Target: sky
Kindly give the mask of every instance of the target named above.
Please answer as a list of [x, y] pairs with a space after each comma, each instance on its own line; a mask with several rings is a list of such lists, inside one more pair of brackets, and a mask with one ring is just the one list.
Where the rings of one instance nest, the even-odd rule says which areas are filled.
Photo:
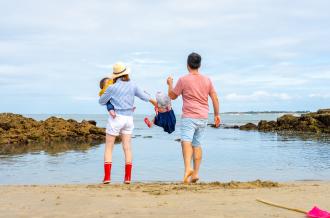
[[[27, 114], [36, 113], [51, 113], [100, 114], [105, 113], [106, 109], [98, 104], [99, 80], [111, 74], [113, 64], [119, 60], [125, 63], [132, 69], [131, 77], [140, 87], [153, 95], [158, 91], [167, 91], [166, 78], [172, 74], [175, 82], [181, 76], [187, 73], [186, 64], [187, 55], [193, 51], [202, 55], [201, 72], [211, 78], [220, 98], [221, 112], [238, 111], [297, 110], [314, 110], [330, 107], [330, 12], [330, 0], [198, 0], [131, 1], [91, 0], [10, 0], [0, 0], [0, 112], [10, 112]], [[136, 99], [137, 113], [148, 114], [153, 112], [151, 105]], [[173, 102], [174, 109], [180, 113], [182, 99]]]

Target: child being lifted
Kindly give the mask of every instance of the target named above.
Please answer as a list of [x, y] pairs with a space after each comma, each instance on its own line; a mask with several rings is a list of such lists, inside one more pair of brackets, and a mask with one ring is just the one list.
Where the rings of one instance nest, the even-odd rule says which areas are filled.
[[165, 94], [161, 92], [157, 92], [156, 95], [156, 103], [154, 104], [155, 108], [156, 115], [151, 122], [147, 117], [144, 120], [148, 127], [150, 128], [154, 125], [156, 125], [163, 128], [165, 132], [167, 132], [170, 134], [175, 131], [176, 119], [174, 112], [171, 106], [171, 101], [168, 95], [165, 95]]

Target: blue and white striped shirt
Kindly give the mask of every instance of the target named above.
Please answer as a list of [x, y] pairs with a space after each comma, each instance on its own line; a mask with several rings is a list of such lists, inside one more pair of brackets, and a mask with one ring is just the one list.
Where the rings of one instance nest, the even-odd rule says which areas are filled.
[[123, 81], [119, 78], [114, 85], [109, 86], [102, 96], [100, 97], [99, 102], [102, 105], [106, 105], [106, 104], [109, 100], [113, 105], [117, 114], [122, 115], [131, 116], [133, 115], [134, 99], [135, 96], [146, 102], [150, 100], [151, 99], [150, 95], [147, 94], [131, 81]]

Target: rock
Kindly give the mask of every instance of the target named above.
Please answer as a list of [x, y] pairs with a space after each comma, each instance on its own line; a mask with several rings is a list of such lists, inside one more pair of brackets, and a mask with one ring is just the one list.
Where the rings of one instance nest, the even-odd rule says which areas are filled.
[[215, 124], [213, 124], [210, 123], [206, 125], [213, 128], [217, 128], [230, 129], [239, 129], [239, 126], [238, 125], [234, 125], [220, 124], [219, 127], [216, 127]]
[[143, 138], [152, 138], [152, 136], [143, 136]]
[[209, 123], [206, 125], [209, 126], [213, 128], [216, 128], [215, 124]]
[[[324, 109], [316, 111], [318, 112], [302, 114], [300, 117], [289, 114], [284, 115], [278, 118], [277, 121], [265, 121], [263, 120], [259, 122], [257, 128], [259, 131], [263, 131], [268, 132], [266, 131], [287, 132], [300, 132], [323, 133], [330, 133], [330, 109]], [[240, 130], [251, 130], [255, 128], [251, 122], [242, 126], [240, 126]]]
[[330, 109], [320, 109], [315, 113], [320, 114], [330, 114]]
[[299, 122], [299, 118], [290, 114], [287, 114], [282, 116], [277, 119], [277, 126], [279, 129], [280, 130], [286, 130], [294, 129], [296, 125], [297, 126]]
[[258, 125], [258, 130], [261, 131], [273, 131], [275, 130], [277, 126], [277, 122], [273, 121], [268, 121], [270, 122], [263, 120], [259, 122]]
[[248, 123], [239, 127], [240, 130], [258, 130], [258, 129], [257, 125], [256, 125], [252, 123]]
[[105, 128], [96, 127], [96, 121], [88, 121], [78, 122], [71, 119], [67, 120], [55, 117], [51, 117], [43, 121], [37, 121], [31, 118], [27, 118], [20, 115], [9, 113], [0, 113], [0, 145], [28, 144], [37, 143], [66, 142], [97, 143], [103, 143], [105, 140]]
[[321, 122], [320, 122], [316, 119], [310, 116], [301, 116], [299, 119], [299, 123], [296, 127], [295, 129], [298, 131], [307, 132], [311, 132], [318, 133], [323, 132], [320, 130], [324, 127]]
[[230, 125], [222, 124], [221, 126], [225, 129], [239, 129], [240, 127], [241, 126], [235, 125]]
[[89, 121], [85, 121], [92, 125], [96, 126], [97, 124], [97, 122], [93, 120], [87, 120]]
[[330, 127], [330, 113], [326, 114], [318, 114], [313, 116], [313, 118], [319, 121], [323, 124], [328, 127]]

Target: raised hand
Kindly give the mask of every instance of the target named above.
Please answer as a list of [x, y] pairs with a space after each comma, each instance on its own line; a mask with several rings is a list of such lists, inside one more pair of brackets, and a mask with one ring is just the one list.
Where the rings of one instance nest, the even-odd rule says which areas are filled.
[[173, 85], [173, 80], [172, 76], [169, 76], [167, 79], [167, 84], [170, 85], [168, 86]]

